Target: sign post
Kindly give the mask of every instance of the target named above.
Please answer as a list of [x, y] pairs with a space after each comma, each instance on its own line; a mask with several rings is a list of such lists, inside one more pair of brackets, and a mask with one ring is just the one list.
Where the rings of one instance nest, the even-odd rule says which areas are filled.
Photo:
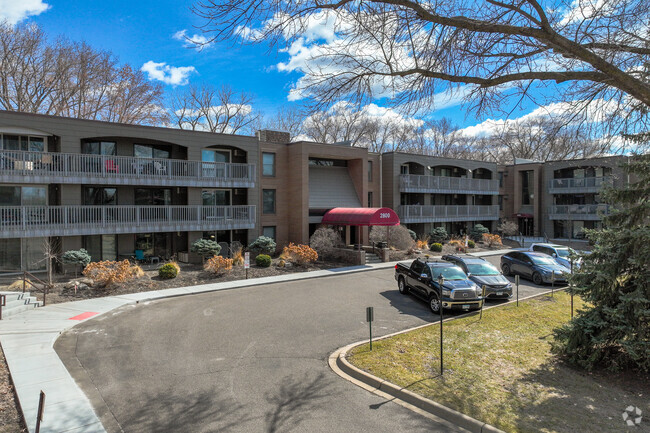
[[246, 275], [245, 278], [248, 279], [248, 270], [250, 267], [250, 252], [245, 252], [244, 257], [244, 266]]
[[39, 402], [38, 407], [36, 424], [35, 429], [35, 433], [39, 433], [40, 431], [40, 425], [42, 421], [43, 417], [44, 406], [45, 400], [45, 393], [41, 390], [39, 398]]
[[485, 299], [486, 285], [483, 285], [482, 288], [481, 306], [480, 313], [480, 321], [482, 318], [483, 307], [484, 305]]
[[516, 304], [518, 308], [519, 300], [519, 275], [515, 275], [516, 293]]
[[369, 324], [369, 329], [370, 339], [369, 337], [370, 350], [372, 350], [372, 322], [374, 319], [374, 307], [367, 307], [366, 310], [366, 320]]
[[554, 291], [555, 275], [555, 271], [552, 271], [551, 276], [551, 280], [552, 288], [551, 297], [554, 297]]
[[[573, 318], [574, 302], [574, 297], [571, 281], [569, 284], [569, 290], [571, 298], [571, 318]], [[570, 266], [571, 264], [571, 277], [573, 276], [573, 272], [574, 266], [573, 257], [571, 257]]]
[[440, 317], [440, 373], [442, 377], [444, 369], [443, 358], [443, 314], [443, 310], [442, 293], [444, 282], [444, 278], [441, 273], [438, 277], [439, 291], [439, 297], [440, 305], [439, 309]]

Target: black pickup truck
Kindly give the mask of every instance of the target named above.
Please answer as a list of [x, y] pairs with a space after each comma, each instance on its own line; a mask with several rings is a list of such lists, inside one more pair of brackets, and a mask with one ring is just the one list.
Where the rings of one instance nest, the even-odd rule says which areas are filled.
[[[482, 303], [481, 288], [469, 279], [462, 269], [452, 263], [437, 261], [429, 261], [417, 259], [411, 263], [410, 267], [402, 263], [398, 263], [395, 267], [395, 276], [400, 293], [404, 294], [411, 293], [428, 302], [432, 312], [438, 314], [442, 303], [443, 308], [458, 310], [475, 310], [480, 308]], [[441, 275], [444, 279], [441, 289], [438, 280]]]

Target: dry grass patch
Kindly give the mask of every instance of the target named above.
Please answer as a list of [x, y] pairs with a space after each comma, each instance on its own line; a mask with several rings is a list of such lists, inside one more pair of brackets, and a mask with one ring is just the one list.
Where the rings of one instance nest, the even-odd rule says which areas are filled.
[[[627, 406], [634, 405], [649, 413], [650, 382], [647, 376], [633, 375], [590, 374], [570, 368], [549, 352], [553, 329], [570, 319], [570, 298], [565, 292], [558, 292], [553, 299], [547, 297], [521, 302], [519, 308], [513, 304], [485, 311], [481, 321], [475, 316], [455, 320], [445, 324], [444, 345], [445, 377], [439, 377], [439, 327], [435, 325], [387, 339], [374, 342], [372, 353], [366, 344], [355, 348], [347, 358], [352, 364], [377, 376], [459, 411], [509, 432], [543, 432], [626, 431], [621, 416]], [[576, 310], [585, 304], [575, 298]], [[650, 432], [650, 422], [640, 430]]]

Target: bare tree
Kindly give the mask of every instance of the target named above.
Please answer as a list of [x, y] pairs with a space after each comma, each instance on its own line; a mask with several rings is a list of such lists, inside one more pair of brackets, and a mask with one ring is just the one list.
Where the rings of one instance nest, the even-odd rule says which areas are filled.
[[[566, 0], [544, 5], [535, 0], [490, 0], [471, 2], [460, 0], [436, 0], [306, 1], [292, 2], [281, 0], [202, 0], [194, 8], [194, 12], [206, 20], [204, 29], [215, 40], [238, 38], [254, 41], [268, 41], [275, 46], [293, 43], [318, 19], [332, 21], [336, 37], [310, 47], [311, 58], [301, 69], [305, 75], [298, 83], [298, 90], [304, 95], [313, 97], [320, 106], [346, 99], [362, 104], [376, 97], [390, 95], [392, 103], [416, 109], [433, 107], [443, 87], [460, 93], [478, 114], [500, 108], [507, 101], [535, 98], [532, 90], [541, 86], [555, 85], [557, 100], [571, 102], [565, 108], [588, 123], [592, 121], [589, 109], [595, 102], [606, 101], [603, 117], [609, 132], [647, 130], [647, 112], [650, 105], [649, 60], [650, 52], [650, 9], [644, 0], [597, 1], [587, 0]], [[549, 101], [535, 99], [541, 106]]]
[[287, 132], [291, 133], [292, 140], [299, 139], [306, 137], [303, 126], [306, 115], [301, 109], [292, 107], [281, 107], [274, 115], [260, 122], [260, 127], [257, 129], [268, 129]]
[[178, 90], [171, 99], [170, 123], [182, 129], [200, 130], [218, 133], [251, 133], [250, 129], [258, 123], [259, 116], [253, 109], [252, 105], [254, 99], [252, 95], [245, 93], [238, 93], [228, 86], [217, 88], [206, 84], [198, 86], [190, 86], [186, 89]]
[[60, 38], [49, 44], [43, 31], [34, 24], [14, 26], [0, 22], [0, 107], [6, 110], [28, 112], [134, 124], [159, 124], [165, 120], [167, 114], [162, 108], [163, 86], [148, 81], [142, 71], [136, 70], [127, 65], [120, 66], [116, 58], [109, 52], [96, 50], [84, 43], [71, 42]]

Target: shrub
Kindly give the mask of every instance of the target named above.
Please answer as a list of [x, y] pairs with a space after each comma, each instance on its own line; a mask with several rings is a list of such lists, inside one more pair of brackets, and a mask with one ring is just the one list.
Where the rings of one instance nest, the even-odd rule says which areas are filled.
[[476, 246], [474, 241], [470, 239], [469, 241], [468, 239], [468, 247], [471, 248], [475, 248], [475, 246]]
[[215, 241], [207, 239], [200, 239], [192, 243], [191, 247], [191, 251], [200, 255], [205, 262], [205, 257], [210, 257], [215, 256], [219, 254], [221, 250], [221, 246]]
[[466, 247], [465, 249], [464, 241], [456, 239], [452, 239], [448, 244], [450, 246], [456, 251], [461, 252], [466, 252]]
[[233, 256], [232, 258], [233, 262], [233, 266], [240, 266], [244, 264], [244, 253], [243, 248], [238, 248], [233, 251]]
[[[410, 234], [407, 228], [401, 225], [396, 226], [392, 226], [388, 228], [384, 226], [373, 226], [371, 229], [369, 239], [372, 242], [387, 242], [389, 247], [393, 247], [397, 249], [406, 251], [413, 247], [415, 243]], [[390, 239], [387, 239], [387, 231], [390, 232]]]
[[249, 249], [254, 252], [258, 254], [266, 254], [270, 255], [274, 253], [276, 249], [276, 245], [275, 241], [271, 238], [263, 236], [259, 236], [256, 240], [249, 245]]
[[445, 228], [443, 227], [437, 227], [433, 228], [429, 235], [429, 238], [431, 242], [437, 243], [441, 243], [444, 241], [448, 239], [448, 234]]
[[416, 240], [416, 246], [418, 249], [422, 249], [424, 250], [428, 249], [428, 244], [427, 240]]
[[315, 262], [318, 258], [318, 253], [313, 249], [307, 245], [296, 245], [291, 243], [284, 248], [282, 254], [282, 258], [291, 262], [295, 263], [299, 265], [305, 265], [309, 263]]
[[271, 261], [271, 256], [265, 254], [261, 254], [256, 257], [255, 262], [256, 260], [256, 265], [260, 267], [270, 267], [272, 260]]
[[89, 277], [99, 286], [107, 286], [113, 283], [121, 283], [144, 275], [143, 270], [138, 266], [132, 266], [128, 260], [121, 261], [103, 261], [91, 263], [87, 265], [83, 272], [83, 275]]
[[495, 234], [484, 233], [483, 236], [483, 241], [490, 247], [494, 246], [495, 245], [502, 245], [502, 241], [500, 236]]
[[179, 271], [179, 266], [174, 263], [168, 263], [161, 266], [158, 270], [158, 274], [160, 278], [165, 279], [170, 279], [174, 278], [178, 275]]
[[315, 250], [321, 258], [333, 255], [335, 248], [340, 247], [342, 243], [339, 233], [333, 229], [324, 227], [322, 227], [317, 229], [311, 237], [309, 243], [311, 248]]
[[223, 274], [231, 270], [233, 265], [233, 260], [216, 255], [215, 256], [207, 260], [204, 265], [204, 269], [207, 271], [213, 272], [214, 274], [219, 275]]
[[412, 239], [415, 241], [417, 240], [417, 234], [412, 230], [408, 229], [408, 232]]
[[488, 233], [489, 233], [489, 229], [488, 229], [484, 226], [480, 224], [476, 224], [470, 231], [469, 234], [470, 238], [476, 242], [480, 242], [483, 238], [483, 234]]
[[513, 236], [518, 234], [519, 233], [519, 229], [518, 224], [512, 221], [503, 220], [497, 227], [497, 231], [501, 233], [505, 236]]
[[79, 250], [70, 250], [65, 252], [61, 257], [62, 262], [66, 264], [70, 264], [75, 265], [75, 277], [77, 274], [77, 267], [80, 266], [84, 268], [91, 262], [91, 258], [87, 251], [83, 248]]
[[432, 243], [430, 247], [430, 251], [435, 252], [442, 252], [443, 245], [440, 243]]

